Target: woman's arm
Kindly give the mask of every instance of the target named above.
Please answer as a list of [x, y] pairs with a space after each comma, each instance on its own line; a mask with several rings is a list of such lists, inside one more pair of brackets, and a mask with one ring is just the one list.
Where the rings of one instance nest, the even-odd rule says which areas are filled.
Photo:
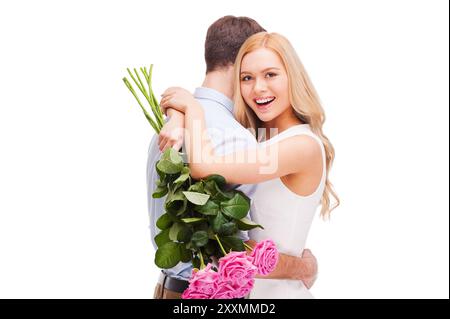
[[228, 183], [243, 184], [251, 184], [258, 183], [294, 173], [303, 172], [317, 163], [317, 159], [321, 157], [321, 150], [319, 144], [311, 137], [304, 135], [295, 136], [273, 143], [253, 149], [240, 150], [228, 155], [215, 155], [212, 143], [206, 132], [206, 126], [202, 107], [187, 90], [176, 88], [170, 88], [164, 93], [161, 102], [162, 109], [173, 108], [185, 114], [185, 145], [192, 176], [196, 179], [200, 179], [212, 174], [222, 175]]

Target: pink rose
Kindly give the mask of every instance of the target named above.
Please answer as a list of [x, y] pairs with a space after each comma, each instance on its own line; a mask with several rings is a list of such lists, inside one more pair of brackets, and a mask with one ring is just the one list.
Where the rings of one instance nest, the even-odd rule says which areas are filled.
[[[208, 264], [204, 269], [192, 273], [191, 279], [189, 281], [189, 286], [182, 295], [182, 299], [208, 299], [217, 290], [219, 278], [219, 274], [211, 269], [212, 264]], [[207, 296], [206, 298], [202, 298], [203, 295]]]
[[210, 299], [210, 295], [204, 294], [200, 292], [187, 288], [183, 293], [181, 296], [181, 299]]
[[221, 280], [227, 283], [231, 284], [231, 286], [236, 288], [246, 286], [250, 280], [252, 280], [257, 273], [257, 268], [252, 262], [252, 258], [245, 253], [247, 252], [231, 252], [219, 260], [219, 273]]
[[271, 240], [265, 240], [258, 243], [253, 249], [250, 255], [253, 259], [253, 263], [258, 269], [258, 273], [261, 275], [266, 275], [272, 272], [275, 268], [277, 264], [279, 255], [278, 256], [278, 251], [273, 241]]
[[254, 283], [254, 279], [252, 277], [252, 279], [248, 281], [242, 286], [233, 286], [230, 282], [220, 281], [218, 285], [218, 289], [216, 291], [211, 297], [211, 299], [229, 299], [242, 298], [248, 295], [253, 287]]
[[248, 295], [253, 288], [254, 284], [254, 278], [253, 278], [249, 280], [245, 283], [245, 284], [237, 289], [236, 289], [234, 298], [242, 298]]
[[221, 281], [218, 285], [218, 288], [214, 294], [212, 295], [210, 299], [231, 299], [236, 298], [237, 293], [236, 292], [234, 287], [230, 284], [226, 282]]

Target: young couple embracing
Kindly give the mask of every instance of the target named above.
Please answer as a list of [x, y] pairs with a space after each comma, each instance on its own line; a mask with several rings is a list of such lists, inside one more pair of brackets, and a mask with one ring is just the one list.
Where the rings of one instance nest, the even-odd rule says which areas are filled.
[[[245, 17], [225, 16], [213, 23], [208, 30], [205, 43], [206, 74], [203, 84], [192, 94], [183, 88], [171, 87], [164, 92], [160, 103], [169, 118], [160, 134], [153, 137], [149, 149], [147, 169], [148, 203], [152, 241], [157, 232], [156, 221], [164, 212], [164, 198], [154, 199], [151, 195], [158, 177], [155, 166], [165, 148], [173, 147], [178, 150], [183, 146], [193, 178], [200, 179], [212, 174], [222, 175], [231, 186], [245, 193], [252, 200], [248, 218], [265, 227], [240, 234], [250, 247], [265, 239], [274, 240], [279, 252], [278, 264], [270, 275], [257, 277], [253, 288], [248, 297], [252, 299], [301, 298], [313, 298], [309, 290], [317, 275], [317, 263], [315, 257], [305, 246], [308, 233], [317, 208], [321, 205], [321, 216], [326, 218], [339, 201], [327, 177], [334, 158], [334, 148], [322, 131], [325, 115], [317, 94], [298, 56], [289, 41], [280, 34], [268, 32], [252, 19]], [[179, 298], [188, 285], [193, 267], [188, 263], [180, 263], [173, 268], [162, 272], [155, 290], [154, 298], [170, 299]], [[333, 196], [336, 204], [330, 204]]]

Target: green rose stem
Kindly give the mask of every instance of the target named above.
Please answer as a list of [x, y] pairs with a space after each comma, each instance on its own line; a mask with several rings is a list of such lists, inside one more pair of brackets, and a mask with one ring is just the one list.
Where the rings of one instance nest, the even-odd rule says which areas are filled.
[[224, 255], [225, 256], [227, 254], [223, 246], [222, 245], [222, 244], [218, 236], [217, 235], [217, 234], [214, 235], [216, 239], [217, 240], [222, 252]]
[[201, 269], [205, 268], [204, 260], [202, 254], [201, 249], [199, 249], [200, 266], [200, 270]]
[[[161, 127], [164, 125], [164, 120], [160, 108], [159, 104], [154, 95], [152, 88], [151, 80], [152, 76], [153, 64], [150, 65], [150, 70], [148, 73], [146, 67], [142, 68], [142, 66], [140, 69], [144, 76], [148, 85], [149, 93], [145, 95], [146, 98], [151, 107], [154, 114]], [[138, 78], [145, 92], [146, 92], [144, 87], [138, 75], [137, 76]], [[136, 69], [134, 69], [134, 70], [137, 75]]]
[[151, 80], [153, 65], [150, 65], [150, 69], [148, 72], [146, 67], [140, 69], [145, 79], [148, 89], [147, 90], [137, 70], [133, 68], [134, 74], [127, 68], [128, 73], [133, 81], [147, 101], [150, 107], [155, 119], [153, 119], [144, 107], [132, 85], [126, 77], [123, 78], [123, 81], [127, 87], [136, 99], [142, 110], [145, 116], [155, 131], [158, 135], [164, 125], [164, 121], [161, 109], [154, 95], [151, 84]]
[[133, 69], [136, 76], [136, 79], [133, 75], [131, 71], [127, 68], [128, 73], [133, 80], [136, 85], [144, 96], [148, 102], [152, 110], [153, 114], [154, 114], [159, 125], [159, 128], [163, 126], [164, 122], [162, 118], [161, 112], [158, 112], [159, 106], [157, 101], [153, 94], [151, 86], [151, 74], [153, 65], [151, 65], [149, 74], [147, 74], [146, 69], [139, 68], [144, 76], [148, 85], [151, 98], [150, 97], [136, 69]]
[[123, 80], [125, 84], [136, 99], [142, 110], [145, 116], [154, 130], [158, 133], [160, 132], [160, 130], [157, 125], [150, 116], [143, 106], [140, 100], [130, 83], [127, 78], [123, 78]]
[[243, 243], [243, 244], [248, 250], [253, 251], [253, 247], [252, 247], [244, 242]]
[[146, 67], [144, 67], [144, 74], [146, 74], [147, 83], [149, 88], [150, 93], [153, 104], [151, 102], [150, 104], [155, 106], [157, 107], [157, 111], [156, 113], [161, 121], [161, 123], [165, 122], [163, 121], [162, 112], [157, 101], [152, 89], [152, 84], [151, 80], [152, 78], [153, 64], [151, 64], [150, 67], [150, 69], [148, 73]]

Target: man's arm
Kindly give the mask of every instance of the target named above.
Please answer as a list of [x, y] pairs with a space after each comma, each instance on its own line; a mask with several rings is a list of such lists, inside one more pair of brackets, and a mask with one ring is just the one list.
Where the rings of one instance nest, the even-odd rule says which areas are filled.
[[[278, 262], [274, 271], [267, 275], [263, 276], [258, 275], [257, 278], [266, 279], [284, 279], [301, 280], [305, 285], [308, 289], [313, 285], [316, 278], [318, 268], [316, 259], [309, 249], [305, 249], [303, 252], [302, 257], [298, 257], [279, 253], [279, 257]], [[252, 240], [245, 242], [252, 247], [256, 246], [256, 241]]]

